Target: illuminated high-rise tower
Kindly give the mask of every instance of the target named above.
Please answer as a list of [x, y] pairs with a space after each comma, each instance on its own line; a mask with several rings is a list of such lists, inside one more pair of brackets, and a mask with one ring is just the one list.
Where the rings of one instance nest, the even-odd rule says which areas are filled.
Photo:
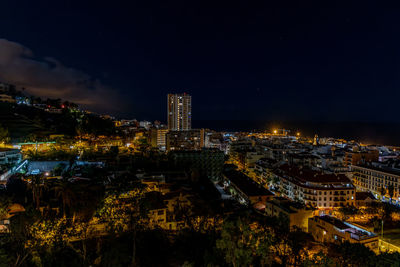
[[168, 110], [168, 129], [172, 131], [185, 131], [191, 129], [191, 96], [185, 93], [181, 94], [168, 94], [167, 100]]

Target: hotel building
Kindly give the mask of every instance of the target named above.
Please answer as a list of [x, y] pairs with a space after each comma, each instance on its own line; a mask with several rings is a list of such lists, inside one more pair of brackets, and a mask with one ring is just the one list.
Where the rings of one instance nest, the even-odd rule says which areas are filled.
[[303, 202], [308, 205], [321, 209], [330, 209], [350, 205], [355, 205], [355, 188], [349, 178], [343, 174], [329, 174], [307, 168], [303, 168], [289, 165], [283, 165], [273, 172], [277, 179], [278, 178], [279, 182], [277, 186], [282, 196], [288, 197], [293, 200], [297, 200]]

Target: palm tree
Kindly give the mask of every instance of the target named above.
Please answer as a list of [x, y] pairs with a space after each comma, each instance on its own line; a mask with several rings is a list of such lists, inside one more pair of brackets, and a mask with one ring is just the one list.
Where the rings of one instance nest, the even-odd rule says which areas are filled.
[[41, 176], [37, 175], [32, 175], [29, 177], [31, 182], [30, 185], [30, 187], [32, 191], [32, 196], [34, 205], [35, 205], [37, 210], [41, 209], [40, 208], [40, 199], [42, 195], [43, 191], [43, 179]]
[[379, 188], [379, 193], [381, 194], [381, 198], [383, 198], [384, 197], [386, 193], [386, 189], [382, 186], [383, 187]]
[[11, 203], [11, 198], [7, 196], [3, 195], [1, 195], [0, 198], [0, 220], [1, 220], [7, 217], [8, 213], [8, 209]]
[[71, 184], [66, 178], [62, 178], [64, 179], [59, 180], [54, 188], [57, 197], [61, 197], [62, 201], [63, 211], [63, 217], [66, 217], [66, 212], [67, 208], [70, 208], [75, 197], [75, 194]]
[[392, 202], [392, 199], [394, 195], [394, 187], [392, 182], [388, 187], [388, 193], [390, 198], [390, 202]]
[[3, 128], [0, 124], [0, 143], [4, 144], [9, 142], [10, 141], [8, 129], [7, 128]]

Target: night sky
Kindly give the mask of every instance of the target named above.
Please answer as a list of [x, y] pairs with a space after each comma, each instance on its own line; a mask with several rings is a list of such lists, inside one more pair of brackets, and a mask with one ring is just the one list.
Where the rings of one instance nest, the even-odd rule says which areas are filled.
[[43, 96], [58, 97], [75, 101], [93, 110], [130, 118], [166, 121], [166, 94], [172, 92], [186, 92], [193, 95], [193, 120], [248, 120], [369, 121], [399, 121], [400, 71], [399, 67], [400, 45], [400, 10], [393, 7], [384, 7], [364, 1], [352, 4], [345, 2], [335, 5], [321, 6], [321, 1], [278, 2], [283, 5], [255, 4], [245, 0], [241, 4], [198, 1], [169, 2], [131, 1], [29, 1], [2, 1], [0, 5], [0, 80], [26, 87], [29, 92]]

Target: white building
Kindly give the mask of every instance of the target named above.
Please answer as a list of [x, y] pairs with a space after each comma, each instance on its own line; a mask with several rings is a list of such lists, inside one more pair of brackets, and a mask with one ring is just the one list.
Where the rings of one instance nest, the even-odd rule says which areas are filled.
[[400, 169], [390, 166], [390, 167], [383, 164], [376, 163], [369, 165], [352, 165], [351, 169], [353, 173], [353, 183], [360, 189], [364, 191], [369, 191], [373, 193], [377, 197], [385, 198], [386, 197], [390, 197], [390, 187], [393, 191], [392, 199], [398, 203], [400, 199]]
[[294, 200], [298, 200], [305, 203], [320, 209], [330, 209], [343, 206], [351, 205], [355, 206], [355, 188], [348, 177], [343, 174], [329, 174], [307, 168], [303, 168], [287, 165], [282, 165], [274, 173], [279, 180], [278, 188], [282, 195]]

